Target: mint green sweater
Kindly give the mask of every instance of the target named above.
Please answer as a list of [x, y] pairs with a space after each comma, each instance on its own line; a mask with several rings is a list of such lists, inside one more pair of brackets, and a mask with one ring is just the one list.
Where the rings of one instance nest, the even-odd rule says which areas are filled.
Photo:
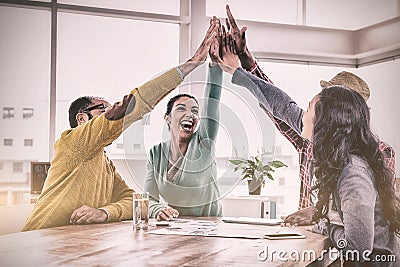
[[178, 172], [173, 181], [168, 181], [166, 177], [170, 144], [169, 141], [157, 144], [150, 151], [144, 187], [149, 193], [150, 197], [150, 203], [149, 208], [151, 217], [156, 217], [159, 211], [163, 207], [159, 200], [159, 195], [172, 207], [178, 210], [181, 216], [222, 216], [222, 208], [218, 201], [220, 194], [216, 181], [217, 177], [217, 171], [215, 159], [215, 143], [219, 126], [219, 101], [221, 94], [222, 70], [218, 67], [214, 67], [209, 70], [208, 82], [205, 89], [205, 96], [200, 123], [198, 131], [193, 134], [186, 153]]

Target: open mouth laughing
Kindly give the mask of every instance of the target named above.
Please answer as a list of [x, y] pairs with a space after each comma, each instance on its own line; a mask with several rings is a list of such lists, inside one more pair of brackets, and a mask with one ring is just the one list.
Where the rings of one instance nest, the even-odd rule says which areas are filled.
[[183, 130], [187, 132], [191, 132], [194, 126], [194, 125], [193, 121], [188, 120], [184, 120], [180, 122], [182, 123], [180, 124]]

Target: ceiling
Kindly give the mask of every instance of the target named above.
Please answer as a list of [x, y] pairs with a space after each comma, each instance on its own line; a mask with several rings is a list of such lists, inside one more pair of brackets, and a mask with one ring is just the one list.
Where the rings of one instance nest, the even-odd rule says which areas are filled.
[[257, 58], [269, 61], [280, 61], [297, 62], [311, 64], [336, 65], [351, 67], [359, 67], [378, 63], [384, 61], [400, 58], [400, 0], [334, 0], [249, 0], [245, 1], [235, 0], [226, 1], [222, 0], [207, 0], [206, 14], [210, 17], [214, 15], [225, 18], [225, 4], [229, 2], [232, 12], [237, 19], [239, 25], [248, 27], [247, 33], [251, 48]]
[[[129, 0], [57, 0], [56, 9], [61, 12], [81, 13], [99, 16], [106, 16], [180, 24], [180, 58], [185, 58], [192, 53], [202, 39], [208, 24], [208, 19], [214, 15], [222, 18], [226, 17], [225, 7], [228, 3], [240, 27], [247, 26], [247, 37], [249, 41], [249, 47], [259, 60], [284, 61], [299, 63], [331, 65], [337, 65], [351, 67], [359, 67], [400, 58], [400, 0], [248, 0], [155, 0], [149, 1]], [[27, 1], [23, 0], [0, 0], [3, 5], [30, 6], [37, 8], [49, 9], [53, 7], [50, 0]]]

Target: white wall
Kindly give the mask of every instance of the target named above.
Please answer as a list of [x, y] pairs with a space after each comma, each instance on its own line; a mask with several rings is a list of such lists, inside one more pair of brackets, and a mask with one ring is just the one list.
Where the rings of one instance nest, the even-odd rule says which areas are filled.
[[305, 17], [303, 22], [303, 13], [298, 11], [299, 4], [303, 1], [291, 0], [207, 0], [207, 16], [211, 16], [226, 17], [225, 6], [228, 3], [235, 18], [256, 21], [289, 24], [302, 24], [310, 26], [353, 30], [365, 27], [398, 16], [400, 12], [400, 4], [398, 0], [387, 0], [383, 1], [373, 0], [306, 0], [303, 8], [305, 12]]

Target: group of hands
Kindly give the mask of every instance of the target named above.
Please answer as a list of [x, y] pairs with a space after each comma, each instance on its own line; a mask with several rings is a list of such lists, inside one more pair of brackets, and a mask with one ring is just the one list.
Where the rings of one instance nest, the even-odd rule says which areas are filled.
[[[315, 208], [316, 207], [312, 206], [304, 209], [302, 209], [291, 214], [290, 215], [281, 217], [282, 221], [283, 221], [281, 225], [284, 226], [300, 226], [313, 225], [317, 222], [311, 220], [313, 213], [315, 212]], [[160, 210], [155, 218], [159, 221], [163, 220], [168, 221], [172, 219], [176, 218], [179, 216], [179, 212], [175, 209], [171, 208], [173, 207], [166, 206], [161, 209]], [[313, 230], [310, 228], [306, 228], [306, 230]]]
[[231, 12], [227, 4], [226, 9], [228, 18], [225, 21], [226, 27], [222, 25], [220, 20], [214, 16], [210, 21], [210, 24], [204, 39], [195, 53], [192, 58], [187, 61], [200, 65], [205, 62], [208, 53], [211, 59], [211, 67], [218, 65], [226, 72], [233, 74], [235, 70], [239, 67], [239, 55], [245, 54], [247, 49], [245, 35], [246, 27], [239, 29]]
[[[70, 218], [70, 224], [82, 224], [99, 223], [107, 221], [107, 213], [103, 210], [94, 208], [84, 205], [73, 212]], [[286, 226], [299, 225], [310, 225], [315, 223], [311, 221], [312, 214], [315, 210], [315, 207], [311, 207], [304, 209], [300, 210], [288, 216], [282, 218], [283, 222], [282, 224]], [[175, 209], [166, 205], [165, 207], [161, 208], [156, 217], [157, 220], [159, 221], [163, 220], [168, 221], [179, 216], [179, 212]]]

